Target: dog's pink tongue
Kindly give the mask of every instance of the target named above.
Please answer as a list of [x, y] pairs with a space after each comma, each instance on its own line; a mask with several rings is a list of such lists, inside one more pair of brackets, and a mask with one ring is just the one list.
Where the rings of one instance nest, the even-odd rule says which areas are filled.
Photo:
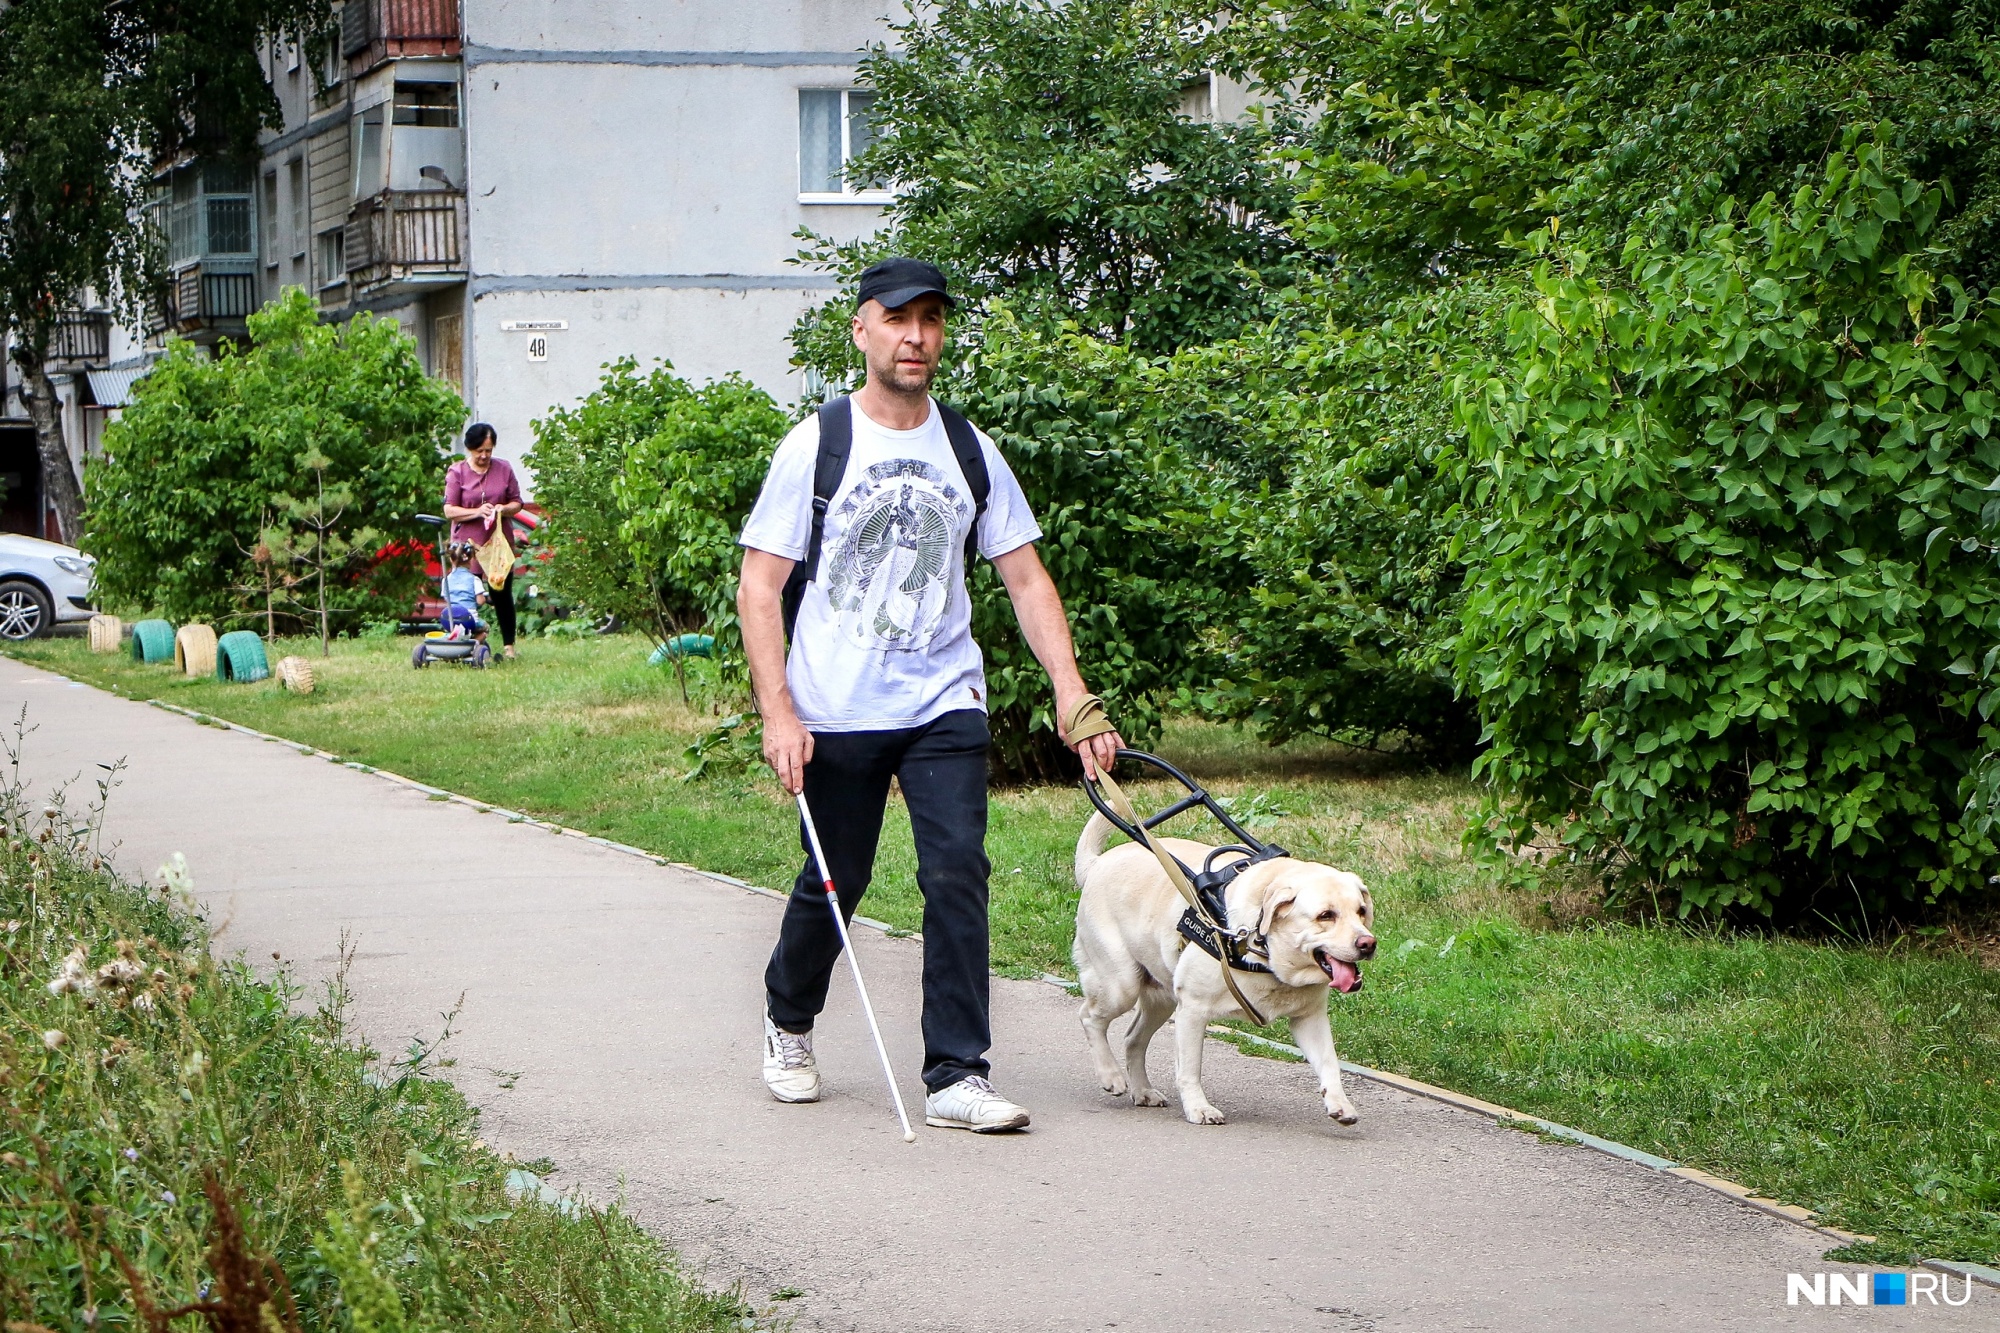
[[1328, 970], [1333, 987], [1343, 993], [1351, 993], [1361, 985], [1361, 976], [1357, 966], [1344, 960], [1329, 956], [1327, 960], [1329, 965]]

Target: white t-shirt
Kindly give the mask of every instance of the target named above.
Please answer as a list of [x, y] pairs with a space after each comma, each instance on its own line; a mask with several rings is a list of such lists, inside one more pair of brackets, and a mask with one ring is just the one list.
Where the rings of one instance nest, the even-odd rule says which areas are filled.
[[[787, 680], [800, 720], [811, 730], [828, 732], [890, 730], [920, 726], [952, 710], [986, 707], [982, 654], [971, 636], [963, 554], [975, 508], [935, 403], [927, 423], [913, 430], [888, 430], [852, 406], [852, 445], [845, 471], [826, 512], [818, 573], [805, 589], [787, 660]], [[791, 430], [775, 452], [763, 489], [740, 538], [742, 545], [797, 561], [807, 557], [819, 432], [816, 412]], [[1042, 536], [1018, 482], [988, 436], [978, 433], [990, 481], [989, 500], [979, 523], [977, 550], [989, 560], [1004, 555]]]

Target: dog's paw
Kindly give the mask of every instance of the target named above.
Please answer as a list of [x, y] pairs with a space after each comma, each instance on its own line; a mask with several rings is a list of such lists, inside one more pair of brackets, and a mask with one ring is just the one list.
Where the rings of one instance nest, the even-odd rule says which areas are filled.
[[1127, 1078], [1121, 1073], [1100, 1077], [1100, 1087], [1106, 1092], [1114, 1096], [1124, 1096], [1128, 1090]]
[[1139, 1089], [1134, 1095], [1133, 1101], [1134, 1107], [1163, 1107], [1167, 1105], [1167, 1099], [1157, 1089], [1150, 1087]]
[[1351, 1126], [1358, 1122], [1358, 1114], [1350, 1103], [1342, 1102], [1328, 1102], [1326, 1107], [1328, 1115], [1338, 1123], [1344, 1126]]
[[1226, 1123], [1226, 1118], [1220, 1110], [1208, 1104], [1189, 1104], [1184, 1107], [1184, 1115], [1190, 1124], [1205, 1125], [1218, 1125]]

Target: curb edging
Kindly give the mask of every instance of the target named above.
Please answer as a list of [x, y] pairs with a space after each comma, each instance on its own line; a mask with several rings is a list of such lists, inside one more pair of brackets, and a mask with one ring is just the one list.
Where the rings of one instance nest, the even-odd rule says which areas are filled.
[[[1404, 1076], [1342, 1061], [1342, 1072], [1467, 1111], [1495, 1121], [1570, 1142], [1696, 1184], [1779, 1219], [1798, 1224], [1844, 1245], [1873, 1242], [1874, 1237], [1850, 1233], [1822, 1222], [1810, 1210], [1764, 1197], [1740, 1184], [1600, 1136]], [[1210, 1033], [1232, 1042], [1248, 1042], [1301, 1058], [1304, 1053], [1292, 1045], [1218, 1024], [1210, 1027]], [[2000, 1272], [1993, 1272], [1994, 1285], [2000, 1286]]]
[[[1555, 1138], [1676, 1178], [1724, 1196], [1781, 1221], [1789, 1222], [1844, 1245], [1873, 1242], [1874, 1237], [1859, 1235], [1823, 1223], [1810, 1210], [1759, 1195], [1739, 1183], [1580, 1130], [1407, 1077], [1342, 1060], [1342, 1072], [1506, 1124]], [[783, 902], [790, 895], [595, 835], [481, 801], [285, 738], [157, 699], [137, 700], [116, 691], [105, 692], [185, 717], [201, 725], [234, 731], [418, 791], [430, 800], [451, 803], [565, 836]], [[1921, 1259], [1916, 1265], [2000, 1289], [2000, 1268], [1963, 1261]], [[1246, 1043], [1303, 1059], [1298, 1047], [1215, 1023], [1208, 1034], [1233, 1044]], [[851, 920], [889, 936], [922, 942], [921, 935], [857, 913]], [[1075, 994], [1075, 983], [1045, 972], [1037, 979]]]

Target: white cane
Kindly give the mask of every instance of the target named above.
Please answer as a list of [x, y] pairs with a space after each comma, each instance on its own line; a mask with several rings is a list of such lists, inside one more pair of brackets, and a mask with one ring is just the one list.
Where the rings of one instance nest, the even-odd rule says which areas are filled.
[[796, 798], [814, 859], [819, 871], [843, 949], [849, 961], [863, 1008], [894, 1102], [906, 1143], [916, 1141], [888, 1058], [850, 939], [827, 862], [806, 797], [801, 790]]

